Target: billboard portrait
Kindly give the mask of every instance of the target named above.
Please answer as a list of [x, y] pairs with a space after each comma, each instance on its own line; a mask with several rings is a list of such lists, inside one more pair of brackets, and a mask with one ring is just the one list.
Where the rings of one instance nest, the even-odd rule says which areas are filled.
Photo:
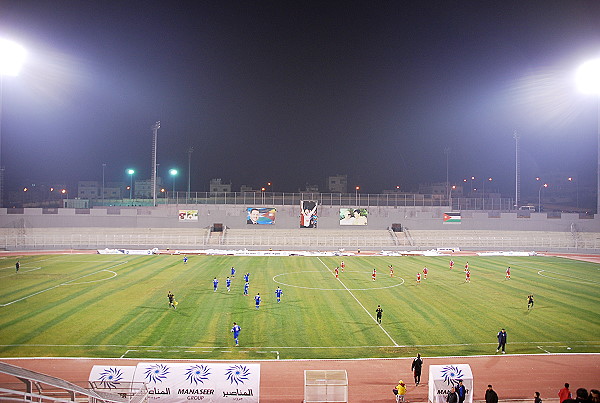
[[246, 211], [247, 215], [247, 223], [252, 225], [257, 224], [266, 225], [270, 225], [275, 223], [276, 213], [276, 208], [268, 207], [267, 208], [261, 207], [248, 207]]
[[179, 221], [198, 221], [198, 210], [179, 210], [178, 217], [179, 217]]
[[341, 208], [339, 211], [339, 221], [340, 225], [345, 225], [360, 226], [367, 225], [368, 219], [368, 213], [367, 209], [363, 208]]
[[300, 225], [301, 228], [317, 228], [317, 221], [318, 217], [317, 212], [317, 201], [301, 200]]

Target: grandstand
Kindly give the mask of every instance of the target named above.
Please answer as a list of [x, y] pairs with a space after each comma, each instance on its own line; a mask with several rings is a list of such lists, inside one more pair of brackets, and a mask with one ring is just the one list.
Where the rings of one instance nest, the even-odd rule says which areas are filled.
[[29, 228], [15, 229], [0, 228], [0, 249], [13, 250], [135, 248], [183, 249], [190, 250], [211, 248], [284, 249], [330, 250], [349, 249], [378, 250], [425, 250], [437, 248], [451, 248], [463, 250], [501, 250], [583, 252], [592, 252], [600, 250], [600, 232], [520, 231], [492, 230], [414, 230], [406, 228], [401, 233], [388, 230], [374, 230], [348, 231], [344, 229], [261, 229], [251, 228], [234, 229], [226, 228], [221, 232], [211, 231], [211, 228], [130, 228], [78, 227], [74, 228]]

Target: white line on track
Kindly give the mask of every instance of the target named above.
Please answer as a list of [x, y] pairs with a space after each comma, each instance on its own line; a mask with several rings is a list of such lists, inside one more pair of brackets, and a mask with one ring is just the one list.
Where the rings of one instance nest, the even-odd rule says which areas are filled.
[[4, 304], [0, 304], [0, 307], [5, 307], [11, 305], [15, 303], [32, 297], [48, 291], [52, 290], [61, 286], [70, 285], [78, 280], [98, 273], [104, 271], [111, 271], [107, 270], [129, 262], [125, 261], [116, 264], [106, 269], [102, 269], [97, 271], [74, 279], [54, 286], [45, 289], [37, 292]]
[[[343, 283], [341, 279], [337, 278], [337, 279], [340, 283], [348, 292], [363, 309], [369, 316], [379, 327], [387, 336], [397, 348], [398, 345], [388, 332], [384, 329], [364, 306], [356, 297], [348, 287]], [[317, 259], [326, 267], [329, 272], [333, 275], [333, 271], [319, 258]]]

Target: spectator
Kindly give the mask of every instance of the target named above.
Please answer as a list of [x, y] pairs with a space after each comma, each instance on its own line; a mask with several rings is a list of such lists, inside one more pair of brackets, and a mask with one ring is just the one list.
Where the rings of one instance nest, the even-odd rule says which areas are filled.
[[459, 398], [459, 403], [463, 403], [466, 397], [466, 389], [464, 385], [462, 380], [459, 380], [459, 384], [457, 389], [456, 390], [458, 394]]
[[596, 389], [591, 389], [590, 391], [589, 400], [594, 403], [600, 403], [600, 391]]
[[578, 388], [576, 391], [576, 402], [581, 403], [585, 403], [589, 402], [589, 396], [586, 388]]
[[446, 402], [449, 403], [458, 403], [459, 397], [458, 393], [456, 391], [455, 387], [452, 387], [446, 398]]
[[498, 403], [498, 397], [497, 393], [493, 390], [492, 385], [488, 385], [488, 387], [485, 394], [485, 399], [486, 403]]
[[559, 399], [559, 403], [563, 403], [566, 399], [571, 399], [572, 397], [571, 393], [569, 389], [569, 383], [565, 383], [564, 386], [564, 388], [560, 389], [558, 393]]
[[542, 403], [542, 400], [540, 396], [540, 392], [537, 392], [537, 390], [534, 394], [534, 403]]

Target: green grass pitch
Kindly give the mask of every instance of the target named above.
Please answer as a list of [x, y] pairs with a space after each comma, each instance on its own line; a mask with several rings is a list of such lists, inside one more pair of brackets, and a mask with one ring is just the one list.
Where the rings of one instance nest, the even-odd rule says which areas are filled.
[[[180, 256], [37, 255], [0, 258], [0, 357], [42, 356], [217, 359], [251, 359], [344, 358], [412, 356], [418, 352], [426, 356], [496, 354], [496, 333], [504, 326], [508, 334], [507, 353], [600, 352], [600, 265], [555, 257], [454, 257], [454, 270], [449, 269], [449, 257], [383, 257], [363, 256], [343, 257], [346, 267], [337, 280], [332, 272], [342, 257], [271, 257], [191, 256], [185, 265]], [[241, 325], [240, 346], [236, 348], [230, 330], [234, 321]], [[229, 293], [224, 285], [232, 265], [237, 270]], [[243, 296], [243, 275], [250, 272], [250, 296]], [[167, 291], [172, 291], [179, 303], [176, 310], [168, 308]], [[429, 268], [428, 278], [416, 285], [416, 276], [425, 266]], [[381, 327], [375, 320], [375, 309], [379, 303], [384, 311]], [[464, 264], [468, 259], [471, 270], [471, 283], [465, 283]], [[528, 312], [526, 296], [532, 292], [535, 297], [535, 307]], [[276, 304], [275, 289], [279, 285], [284, 292], [281, 304]], [[260, 309], [256, 311], [253, 298], [259, 292], [262, 298]], [[219, 291], [213, 292], [213, 277], [219, 278]], [[505, 280], [506, 266], [512, 267], [511, 280]], [[388, 265], [393, 265], [396, 275], [390, 278]], [[21, 262], [20, 272], [15, 274], [16, 258]], [[370, 278], [374, 267], [378, 272], [376, 282]]]

